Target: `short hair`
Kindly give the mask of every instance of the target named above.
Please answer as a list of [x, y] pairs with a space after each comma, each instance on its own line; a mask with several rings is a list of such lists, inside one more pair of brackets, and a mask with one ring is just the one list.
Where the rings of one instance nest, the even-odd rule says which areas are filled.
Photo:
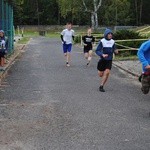
[[70, 24], [72, 25], [72, 22], [67, 22], [67, 25], [71, 25]]

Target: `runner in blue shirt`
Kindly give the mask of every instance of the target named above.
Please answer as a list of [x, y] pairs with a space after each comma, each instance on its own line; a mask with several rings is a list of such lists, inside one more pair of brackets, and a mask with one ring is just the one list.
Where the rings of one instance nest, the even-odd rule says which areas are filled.
[[139, 59], [142, 64], [142, 65], [143, 72], [141, 78], [142, 87], [141, 89], [144, 94], [148, 94], [148, 93], [150, 89], [150, 40], [149, 40], [145, 42], [140, 46], [140, 47], [137, 54]]

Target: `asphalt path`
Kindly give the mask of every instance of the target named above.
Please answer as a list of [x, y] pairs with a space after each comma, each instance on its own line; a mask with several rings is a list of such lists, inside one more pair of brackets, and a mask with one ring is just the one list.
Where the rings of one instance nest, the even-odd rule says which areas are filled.
[[150, 150], [150, 119], [149, 115], [150, 109], [150, 100], [149, 95], [143, 95], [140, 90], [140, 83], [134, 78], [121, 71], [115, 67], [112, 68], [111, 75], [105, 88], [106, 92], [102, 93], [98, 90], [100, 82], [97, 72], [96, 66], [99, 58], [94, 56], [90, 66], [86, 67], [86, 62], [83, 56], [82, 49], [77, 46], [73, 46], [71, 67], [66, 67], [62, 51], [62, 47], [60, 39], [55, 39], [42, 37], [38, 37], [31, 40], [27, 46], [24, 53], [18, 58], [9, 71], [7, 76], [0, 87], [0, 150]]

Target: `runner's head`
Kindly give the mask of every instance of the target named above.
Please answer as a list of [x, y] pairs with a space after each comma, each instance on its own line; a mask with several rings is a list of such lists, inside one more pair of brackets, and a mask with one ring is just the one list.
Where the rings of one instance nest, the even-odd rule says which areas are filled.
[[72, 26], [72, 23], [70, 22], [69, 21], [66, 25], [67, 29], [70, 30], [71, 30]]
[[109, 29], [106, 29], [104, 33], [104, 38], [108, 40], [111, 40], [113, 36], [113, 32]]
[[4, 31], [2, 30], [0, 30], [0, 37], [4, 37]]
[[92, 31], [92, 29], [90, 28], [88, 28], [87, 33], [89, 35], [91, 35]]

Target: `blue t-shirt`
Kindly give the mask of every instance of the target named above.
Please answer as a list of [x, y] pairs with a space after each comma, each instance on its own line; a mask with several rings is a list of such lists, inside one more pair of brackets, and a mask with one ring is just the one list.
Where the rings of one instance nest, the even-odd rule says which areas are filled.
[[142, 64], [143, 72], [147, 72], [148, 70], [147, 71], [145, 67], [149, 65], [150, 65], [150, 40], [149, 40], [145, 42], [140, 46], [140, 47], [137, 54], [139, 59]]

